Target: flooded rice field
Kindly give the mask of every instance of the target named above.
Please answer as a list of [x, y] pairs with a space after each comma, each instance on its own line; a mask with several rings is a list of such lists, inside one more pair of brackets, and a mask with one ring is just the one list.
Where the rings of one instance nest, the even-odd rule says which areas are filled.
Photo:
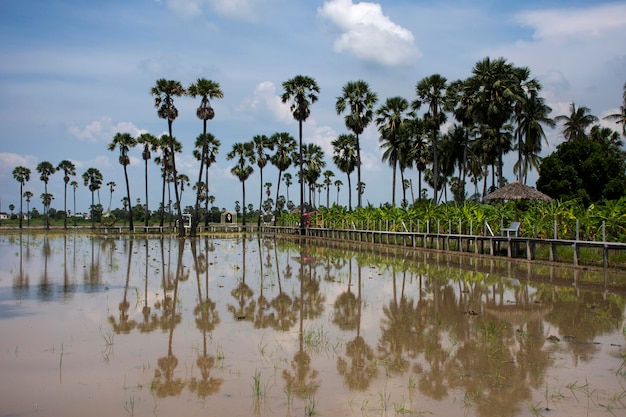
[[110, 238], [73, 234], [58, 236], [15, 234], [0, 236], [0, 416], [350, 416], [569, 416], [626, 415], [626, 325], [624, 318], [626, 279], [623, 272], [594, 271], [418, 251], [397, 252], [384, 247], [340, 247], [330, 242], [283, 240], [268, 236], [178, 238]]

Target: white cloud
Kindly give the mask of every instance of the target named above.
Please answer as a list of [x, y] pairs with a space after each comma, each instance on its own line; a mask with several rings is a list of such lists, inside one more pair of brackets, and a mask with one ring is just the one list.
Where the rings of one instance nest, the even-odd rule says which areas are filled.
[[256, 86], [252, 96], [244, 98], [241, 104], [237, 108], [238, 111], [243, 113], [250, 112], [256, 112], [264, 110], [267, 110], [279, 120], [283, 122], [287, 122], [294, 119], [290, 111], [290, 104], [282, 102], [281, 97], [276, 94], [276, 87], [271, 81], [263, 81]]
[[626, 4], [615, 3], [589, 8], [581, 8], [529, 11], [520, 13], [515, 20], [523, 25], [534, 28], [534, 39], [562, 38], [596, 36], [617, 29], [623, 31], [626, 26]]
[[334, 48], [336, 52], [348, 52], [363, 60], [371, 61], [390, 66], [410, 64], [422, 55], [414, 44], [414, 36], [410, 31], [393, 22], [389, 17], [384, 15], [381, 7], [378, 3], [364, 2], [354, 3], [350, 0], [329, 0], [318, 11], [319, 15], [332, 21], [343, 33], [335, 40]]
[[75, 124], [71, 124], [68, 128], [69, 133], [73, 136], [82, 141], [96, 142], [99, 141], [110, 141], [116, 133], [129, 133], [135, 137], [147, 131], [136, 128], [132, 122], [119, 122], [114, 124], [111, 118], [106, 116], [98, 120], [93, 121], [83, 127], [81, 127]]

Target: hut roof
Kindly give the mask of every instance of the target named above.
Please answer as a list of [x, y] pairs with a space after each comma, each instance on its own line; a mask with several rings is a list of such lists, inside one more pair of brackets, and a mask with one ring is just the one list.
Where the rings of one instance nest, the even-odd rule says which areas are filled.
[[529, 200], [552, 201], [551, 197], [537, 190], [518, 181], [516, 181], [498, 189], [487, 195], [483, 199], [483, 201], [502, 200], [511, 200], [515, 201], [524, 200]]

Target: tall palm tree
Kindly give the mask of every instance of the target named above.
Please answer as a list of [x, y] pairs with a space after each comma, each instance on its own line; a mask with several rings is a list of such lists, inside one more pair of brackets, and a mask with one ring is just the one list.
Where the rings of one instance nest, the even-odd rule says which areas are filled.
[[584, 140], [587, 136], [587, 129], [594, 123], [598, 121], [598, 118], [590, 113], [590, 108], [583, 106], [577, 108], [574, 102], [570, 104], [570, 115], [559, 115], [555, 117], [555, 121], [563, 124], [562, 134], [567, 141]]
[[419, 110], [423, 104], [427, 104], [428, 110], [424, 116], [424, 120], [431, 133], [433, 156], [434, 188], [434, 201], [437, 203], [439, 168], [437, 140], [440, 128], [446, 120], [446, 116], [443, 110], [448, 106], [447, 102], [448, 98], [446, 91], [448, 87], [447, 79], [439, 74], [432, 74], [419, 81], [416, 85], [416, 94], [418, 98], [412, 102], [411, 106], [413, 110]]
[[382, 160], [388, 162], [393, 169], [392, 182], [392, 205], [395, 206], [396, 172], [400, 156], [399, 154], [401, 145], [400, 140], [404, 136], [399, 133], [405, 123], [408, 115], [409, 104], [407, 100], [401, 97], [397, 96], [386, 99], [388, 100], [376, 111], [376, 122], [380, 135], [379, 142], [381, 142], [381, 146], [384, 150]]
[[107, 188], [108, 187], [110, 194], [109, 204], [108, 207], [107, 211], [110, 212], [111, 207], [112, 203], [112, 196], [115, 190], [115, 188], [117, 185], [114, 181], [110, 181], [106, 183]]
[[227, 154], [226, 159], [229, 160], [236, 159], [236, 164], [231, 169], [231, 173], [237, 177], [242, 184], [243, 218], [242, 224], [245, 228], [246, 222], [246, 210], [245, 187], [245, 182], [255, 170], [252, 166], [256, 161], [255, 158], [254, 146], [252, 142], [246, 142], [244, 143], [234, 143], [231, 151]]
[[330, 207], [329, 192], [330, 194], [330, 186], [332, 182], [331, 178], [335, 176], [334, 172], [330, 170], [327, 170], [323, 172], [324, 182], [324, 184], [326, 188], [326, 193], [327, 201], [326, 208]]
[[286, 193], [287, 203], [289, 204], [290, 199], [289, 198], [289, 188], [292, 184], [292, 177], [291, 173], [288, 172], [284, 174], [283, 179], [285, 183], [286, 189], [287, 187]]
[[503, 154], [511, 149], [510, 136], [503, 132], [503, 128], [513, 114], [515, 104], [523, 93], [522, 84], [527, 82], [530, 72], [526, 67], [516, 67], [502, 58], [492, 60], [488, 57], [476, 63], [472, 71], [472, 76], [466, 80], [468, 84], [468, 89], [472, 94], [472, 113], [477, 122], [488, 127], [488, 134], [482, 136], [495, 143], [497, 154], [499, 186], [504, 185], [503, 168]]
[[100, 189], [103, 179], [101, 172], [96, 168], [89, 168], [82, 176], [84, 183], [84, 185], [88, 187], [90, 191], [92, 196], [91, 201], [91, 209], [92, 229], [95, 228], [95, 221], [94, 210], [95, 206], [94, 197], [95, 192]]
[[129, 133], [119, 133], [118, 131], [108, 146], [108, 150], [112, 151], [118, 148], [120, 153], [119, 158], [119, 162], [123, 167], [128, 200], [129, 230], [132, 231], [134, 230], [132, 210], [131, 204], [132, 200], [131, 198], [127, 167], [130, 163], [129, 150], [137, 144], [137, 140]]
[[[359, 136], [371, 122], [374, 116], [374, 107], [378, 99], [376, 93], [372, 92], [367, 82], [362, 80], [347, 82], [342, 89], [342, 96], [338, 97], [336, 103], [336, 111], [339, 116], [342, 113], [349, 107], [349, 111], [344, 118], [345, 126], [356, 135], [357, 163], [357, 183], [361, 183], [361, 161]], [[362, 208], [362, 192], [358, 193], [357, 207]]]
[[[173, 176], [175, 179], [178, 175], [176, 167], [175, 148], [174, 138], [172, 134], [172, 126], [173, 122], [178, 116], [178, 111], [174, 104], [174, 97], [179, 97], [185, 94], [185, 90], [179, 81], [162, 79], [157, 79], [155, 86], [151, 88], [151, 93], [155, 98], [154, 104], [157, 109], [157, 113], [160, 118], [166, 119], [168, 123], [169, 143]], [[174, 183], [178, 223], [178, 235], [184, 238], [185, 232], [177, 183]]]
[[316, 144], [310, 143], [305, 145], [302, 152], [303, 154], [303, 162], [304, 166], [303, 170], [304, 180], [308, 186], [309, 192], [309, 201], [312, 202], [312, 194], [315, 190], [316, 183], [320, 176], [325, 165], [323, 148]]
[[623, 90], [623, 102], [619, 109], [618, 113], [614, 113], [606, 116], [602, 119], [607, 120], [614, 121], [618, 124], [622, 124], [622, 135], [626, 137], [626, 83], [624, 83]]
[[531, 89], [526, 93], [520, 106], [520, 110], [516, 116], [516, 135], [518, 138], [518, 160], [517, 164], [518, 180], [526, 184], [528, 171], [533, 168], [538, 169], [540, 160], [539, 156], [542, 149], [542, 139], [547, 143], [547, 137], [543, 129], [543, 124], [553, 128], [556, 124], [554, 120], [548, 117], [552, 110], [545, 102], [543, 98], [538, 96], [538, 89]]
[[[201, 178], [202, 170], [200, 172], [197, 187], [197, 197], [196, 206], [194, 209], [199, 211], [199, 203], [202, 198], [198, 198], [202, 195], [208, 195], [209, 189], [209, 181], [208, 172], [210, 167], [215, 163], [221, 142], [210, 133], [198, 135], [195, 144], [196, 149], [193, 152], [194, 156], [207, 168], [205, 170], [204, 168], [205, 180], [203, 184]], [[196, 222], [194, 226], [194, 216], [192, 216], [191, 236], [195, 236], [195, 232], [199, 218], [199, 214], [195, 220]], [[204, 197], [205, 205], [205, 210], [208, 215], [208, 200]], [[208, 216], [205, 216], [205, 227], [208, 227]]]
[[405, 129], [408, 133], [409, 137], [409, 147], [407, 157], [409, 162], [418, 170], [418, 200], [421, 201], [422, 195], [422, 180], [423, 174], [431, 160], [431, 149], [428, 145], [427, 137], [425, 131], [424, 124], [421, 118], [415, 118], [405, 121]]
[[317, 101], [320, 90], [315, 80], [308, 76], [298, 75], [293, 78], [283, 82], [283, 93], [280, 100], [284, 103], [293, 100], [290, 108], [294, 118], [299, 123], [299, 155], [300, 199], [300, 224], [301, 234], [305, 234], [304, 211], [304, 194], [302, 144], [302, 130], [303, 124], [308, 118], [310, 114], [310, 106]]
[[[51, 163], [47, 161], [43, 161], [37, 165], [36, 169], [40, 176], [40, 180], [44, 182], [44, 188], [45, 190], [43, 195], [49, 195], [47, 187], [50, 175], [54, 174], [56, 172], [56, 168]], [[45, 227], [49, 228], [48, 206], [44, 202]], [[51, 199], [45, 198], [44, 200], [51, 203]]]
[[12, 173], [15, 180], [19, 182], [20, 186], [20, 207], [19, 224], [19, 228], [22, 229], [23, 206], [23, 202], [22, 198], [23, 194], [23, 188], [24, 184], [30, 180], [30, 174], [31, 172], [29, 168], [21, 166], [17, 166], [19, 167], [15, 167]]
[[[191, 84], [187, 91], [188, 95], [194, 98], [198, 96], [201, 97], [201, 102], [196, 111], [197, 117], [203, 121], [203, 138], [207, 138], [207, 121], [213, 119], [215, 114], [210, 101], [215, 98], [223, 98], [223, 92], [217, 82], [203, 78], [199, 78], [196, 82]], [[196, 200], [192, 217], [192, 221], [190, 234], [195, 237], [197, 225], [199, 221], [199, 211], [200, 197], [203, 191], [199, 186], [196, 192]], [[198, 180], [198, 184], [201, 183], [204, 166], [208, 158], [207, 154], [209, 143], [205, 149], [204, 145], [201, 150], [200, 165]], [[208, 192], [208, 178], [206, 184]], [[210, 142], [202, 140], [202, 143]]]
[[260, 226], [261, 222], [261, 214], [263, 210], [262, 206], [263, 200], [263, 188], [264, 184], [263, 179], [263, 170], [270, 159], [270, 155], [266, 151], [273, 151], [274, 147], [274, 143], [265, 135], [255, 135], [252, 140], [255, 155], [256, 163], [259, 168], [260, 178], [259, 207], [259, 215], [257, 221], [257, 226]]
[[333, 184], [337, 189], [337, 193], [336, 204], [339, 205], [338, 203], [340, 188], [343, 184], [344, 183], [340, 180], [339, 179], [335, 180]]
[[30, 191], [26, 191], [23, 193], [23, 197], [26, 199], [27, 203], [27, 225], [30, 226], [30, 203], [32, 196], [33, 198], [33, 193]]
[[[331, 142], [334, 152], [333, 157], [333, 161], [339, 170], [347, 175], [348, 183], [348, 209], [352, 211], [351, 200], [351, 193], [352, 189], [350, 175], [354, 170], [358, 163], [357, 142], [356, 135], [350, 134], [341, 134], [336, 139]], [[337, 187], [339, 193], [339, 185]]]
[[151, 152], [158, 150], [158, 139], [153, 135], [149, 133], [142, 133], [137, 138], [137, 144], [143, 145], [142, 158], [144, 161], [145, 183], [145, 219], [144, 223], [145, 227], [148, 227], [150, 214], [148, 200], [149, 202], [148, 187], [148, 162], [151, 158]]
[[76, 228], [76, 190], [78, 187], [78, 182], [74, 180], [69, 183], [73, 190], [73, 209], [74, 217], [73, 215], [74, 221], [74, 225]]
[[[279, 170], [276, 194], [276, 202], [278, 203], [280, 185], [282, 173], [290, 167], [292, 163], [292, 155], [297, 145], [295, 140], [288, 132], [281, 132], [279, 133], [274, 133], [270, 138], [275, 147], [275, 153], [270, 158], [271, 163]], [[278, 215], [274, 215], [274, 225], [276, 225]], [[287, 199], [288, 201], [288, 194]]]
[[67, 186], [70, 181], [70, 176], [76, 175], [76, 167], [71, 161], [67, 160], [62, 160], [57, 167], [57, 171], [64, 171], [64, 178], [63, 176], [64, 184], [64, 228], [67, 229]]
[[[161, 150], [161, 155], [155, 157], [154, 162], [161, 167], [162, 179], [162, 193], [160, 217], [160, 227], [163, 227], [164, 223], [165, 203], [165, 194], [166, 186], [172, 182], [173, 174], [172, 162], [173, 158], [170, 148], [170, 139], [168, 135], [165, 134], [157, 139], [157, 144], [156, 149]], [[179, 152], [182, 147], [182, 145], [173, 137], [174, 147], [174, 152]]]

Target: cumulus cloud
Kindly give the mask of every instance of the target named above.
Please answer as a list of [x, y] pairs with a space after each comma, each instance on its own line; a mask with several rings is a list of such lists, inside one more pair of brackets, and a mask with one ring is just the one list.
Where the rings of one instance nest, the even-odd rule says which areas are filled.
[[257, 85], [251, 97], [246, 97], [237, 108], [238, 111], [243, 112], [255, 112], [267, 110], [279, 120], [285, 122], [293, 119], [288, 103], [282, 103], [281, 98], [276, 92], [276, 87], [271, 81], [265, 81], [258, 84]]
[[103, 141], [109, 142], [116, 133], [129, 133], [135, 137], [147, 131], [136, 128], [132, 122], [122, 122], [114, 123], [110, 117], [104, 117], [100, 119], [93, 121], [82, 127], [72, 123], [68, 128], [69, 133], [76, 138], [82, 141], [94, 142]]
[[335, 41], [334, 48], [337, 53], [348, 52], [363, 60], [375, 62], [390, 66], [410, 64], [422, 54], [414, 44], [414, 36], [410, 31], [395, 23], [389, 17], [384, 15], [380, 4], [368, 2], [353, 3], [352, 0], [331, 0], [324, 3], [322, 7], [318, 9], [318, 14], [334, 23], [342, 33]]

